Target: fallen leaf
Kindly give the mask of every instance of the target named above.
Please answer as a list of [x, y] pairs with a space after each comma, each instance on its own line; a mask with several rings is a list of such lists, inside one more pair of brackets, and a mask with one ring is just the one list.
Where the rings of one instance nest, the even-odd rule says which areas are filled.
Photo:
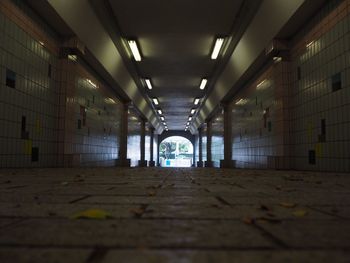
[[150, 196], [155, 196], [156, 194], [156, 192], [154, 191], [149, 191], [148, 194]]
[[255, 219], [253, 218], [248, 217], [244, 217], [242, 220], [245, 224], [249, 224], [250, 225], [255, 223]]
[[91, 209], [87, 210], [80, 212], [76, 214], [71, 217], [73, 219], [105, 219], [112, 218], [112, 217], [109, 213], [104, 210], [100, 209]]
[[271, 209], [265, 205], [261, 204], [260, 207], [261, 210], [266, 211], [271, 211]]
[[297, 217], [303, 217], [307, 215], [309, 213], [305, 210], [297, 210], [293, 212], [293, 215]]
[[279, 205], [286, 208], [292, 208], [296, 207], [296, 204], [295, 203], [285, 202], [281, 202]]

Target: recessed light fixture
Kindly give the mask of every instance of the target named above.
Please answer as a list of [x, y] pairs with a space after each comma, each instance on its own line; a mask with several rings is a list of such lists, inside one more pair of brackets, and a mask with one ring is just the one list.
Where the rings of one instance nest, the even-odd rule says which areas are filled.
[[187, 122], [186, 126], [189, 126], [190, 124], [191, 123]]
[[145, 79], [146, 84], [149, 90], [152, 90], [153, 86], [152, 88], [152, 84], [150, 80], [151, 79]]
[[157, 98], [154, 98], [152, 99], [154, 104], [157, 105], [159, 105], [159, 102]]
[[165, 118], [163, 116], [159, 118], [162, 119], [160, 120], [165, 121]]
[[199, 97], [198, 99], [197, 97], [194, 101], [194, 105], [198, 105], [200, 101]]
[[244, 105], [248, 103], [248, 100], [246, 99], [240, 99], [234, 104], [239, 105]]
[[161, 109], [160, 108], [157, 112], [160, 114], [158, 115], [162, 115], [163, 113]]
[[97, 89], [97, 84], [96, 84], [92, 81], [89, 79], [87, 79], [87, 81], [93, 88]]
[[207, 84], [207, 79], [205, 78], [203, 78], [200, 85], [200, 90], [204, 90]]
[[192, 109], [190, 113], [192, 116], [196, 111], [196, 109]]
[[282, 61], [282, 57], [273, 57], [274, 62], [277, 63]]
[[135, 60], [139, 62], [142, 58], [141, 57], [141, 53], [140, 55], [139, 49], [135, 40], [128, 40], [128, 43], [133, 55]]
[[224, 38], [217, 38], [215, 44], [211, 57], [211, 59], [215, 60], [216, 59], [217, 59], [223, 44], [224, 40]]
[[69, 60], [76, 62], [77, 60], [77, 55], [69, 54], [68, 57]]
[[192, 119], [192, 117], [189, 117], [188, 120], [191, 121]]

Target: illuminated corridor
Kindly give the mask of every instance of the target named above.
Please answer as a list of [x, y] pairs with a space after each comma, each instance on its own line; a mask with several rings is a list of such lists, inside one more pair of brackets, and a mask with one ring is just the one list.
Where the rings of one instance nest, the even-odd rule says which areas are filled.
[[0, 263], [80, 263], [133, 262], [190, 263], [255, 262], [350, 263], [350, 184], [350, 0], [0, 0]]

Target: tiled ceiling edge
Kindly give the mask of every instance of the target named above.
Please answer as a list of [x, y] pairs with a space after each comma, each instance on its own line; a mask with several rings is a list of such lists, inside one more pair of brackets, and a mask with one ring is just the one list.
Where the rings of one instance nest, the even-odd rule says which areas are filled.
[[[140, 112], [142, 112], [151, 124], [156, 129], [158, 133], [162, 132], [163, 128], [160, 124], [156, 116], [144, 97], [139, 91], [137, 86], [124, 64], [122, 58], [109, 35], [105, 30], [90, 5], [88, 1], [73, 1], [49, 0], [47, 1], [52, 7], [85, 45], [98, 61], [119, 85], [133, 102]], [[89, 25], [87, 26], [87, 20]]]
[[[192, 125], [191, 131], [194, 131], [201, 125], [220, 102], [240, 78], [253, 63], [293, 15], [301, 6], [305, 2], [304, 0], [286, 1], [267, 0], [262, 2], [258, 11], [237, 45], [226, 67], [215, 84], [215, 87], [206, 100]], [[272, 10], [276, 10], [273, 16], [268, 15]]]

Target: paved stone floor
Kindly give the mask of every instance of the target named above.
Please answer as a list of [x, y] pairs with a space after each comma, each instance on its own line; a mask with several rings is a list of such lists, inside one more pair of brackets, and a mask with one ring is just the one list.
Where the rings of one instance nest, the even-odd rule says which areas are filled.
[[137, 169], [95, 168], [91, 169], [34, 169], [0, 170], [0, 262], [43, 262], [47, 263], [112, 262], [198, 262], [202, 263], [239, 262], [350, 262], [350, 174], [245, 170], [144, 168]]

